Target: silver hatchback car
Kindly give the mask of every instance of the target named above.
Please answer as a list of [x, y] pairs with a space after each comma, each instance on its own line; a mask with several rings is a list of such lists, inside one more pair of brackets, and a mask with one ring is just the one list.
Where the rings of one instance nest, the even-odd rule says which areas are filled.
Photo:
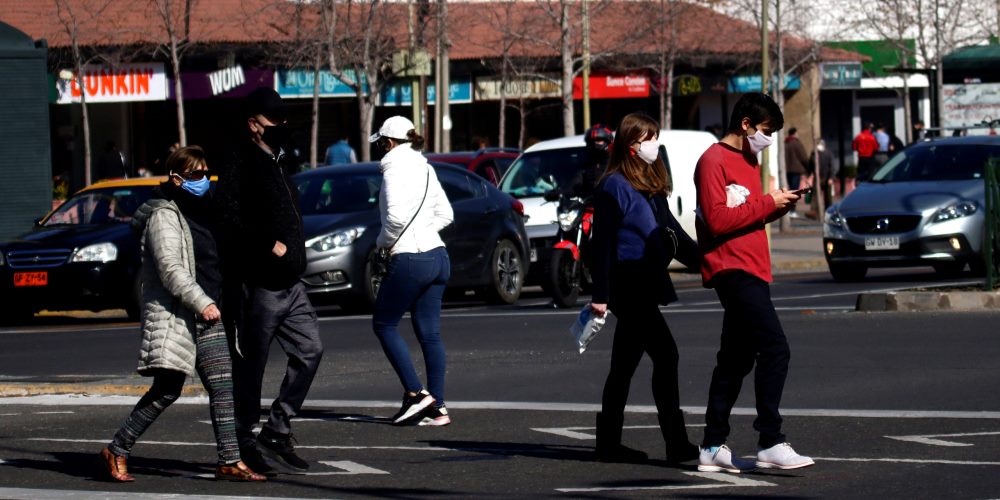
[[912, 145], [892, 158], [845, 198], [827, 209], [824, 220], [824, 253], [832, 276], [839, 281], [855, 281], [863, 279], [868, 269], [874, 267], [932, 266], [940, 274], [957, 274], [969, 264], [973, 272], [980, 273], [985, 269], [982, 250], [984, 238], [984, 166], [991, 157], [1000, 157], [1000, 137], [975, 136], [937, 139]]

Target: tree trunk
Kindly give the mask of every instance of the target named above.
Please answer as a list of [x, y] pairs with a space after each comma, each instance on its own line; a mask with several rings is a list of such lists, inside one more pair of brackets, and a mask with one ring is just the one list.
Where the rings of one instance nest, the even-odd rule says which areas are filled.
[[570, 37], [571, 32], [569, 6], [568, 2], [562, 4], [561, 23], [561, 45], [562, 75], [561, 80], [562, 92], [563, 130], [564, 136], [570, 136], [575, 135], [575, 123], [573, 93], [573, 56]]
[[[371, 149], [367, 138], [372, 134], [374, 115], [374, 103], [370, 103], [361, 90], [359, 81], [358, 97], [358, 101], [361, 124], [361, 161], [366, 162], [371, 160]], [[369, 82], [369, 94], [373, 96], [377, 96], [376, 87], [374, 79]]]
[[661, 124], [662, 128], [667, 129], [672, 129], [672, 116], [673, 100], [672, 91], [675, 68], [675, 58], [670, 56], [667, 63], [666, 76], [664, 84], [665, 106], [663, 120]]
[[84, 185], [88, 186], [93, 182], [92, 171], [92, 156], [88, 105], [86, 99], [86, 91], [84, 79], [82, 59], [79, 52], [79, 46], [74, 38], [73, 45], [74, 59], [77, 82], [81, 95], [81, 112], [83, 139], [84, 161]]
[[[775, 12], [775, 24], [778, 80], [775, 94], [777, 103], [780, 109], [784, 112], [785, 102], [784, 92], [786, 75], [785, 74], [784, 51], [782, 28], [781, 0], [777, 0]], [[786, 169], [785, 154], [784, 133], [779, 133], [777, 139], [778, 170], [777, 175], [779, 188], [788, 188]], [[788, 232], [791, 228], [791, 221], [789, 216], [785, 215], [780, 220], [779, 227], [781, 232]], [[792, 188], [797, 189], [797, 186]]]
[[319, 103], [320, 73], [322, 64], [322, 60], [318, 52], [314, 62], [314, 82], [312, 100], [312, 110], [310, 140], [310, 162], [311, 168], [315, 169], [318, 164], [318, 140], [319, 118]]
[[506, 135], [505, 131], [506, 125], [506, 119], [505, 115], [507, 103], [506, 94], [506, 88], [508, 75], [507, 66], [507, 58], [505, 53], [501, 73], [501, 85], [500, 92], [499, 115], [499, 127], [498, 146], [502, 148], [506, 146]]
[[518, 106], [520, 119], [519, 130], [519, 138], [518, 142], [520, 150], [526, 149], [526, 119], [527, 113], [525, 99], [520, 97]]
[[171, 36], [171, 63], [174, 76], [174, 92], [176, 104], [176, 110], [178, 126], [178, 142], [182, 147], [187, 146], [186, 134], [185, 115], [183, 103], [184, 103], [182, 84], [180, 69], [180, 61], [178, 56], [177, 45], [175, 37]]

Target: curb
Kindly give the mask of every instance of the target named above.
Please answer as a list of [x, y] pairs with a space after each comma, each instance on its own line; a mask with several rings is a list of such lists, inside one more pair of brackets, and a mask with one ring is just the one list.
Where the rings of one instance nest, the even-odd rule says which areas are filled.
[[[7, 383], [0, 385], [0, 404], [4, 403], [2, 398], [62, 394], [95, 395], [142, 396], [150, 387], [146, 384], [114, 384], [92, 383]], [[182, 391], [183, 396], [207, 396], [204, 388], [199, 385], [185, 385]], [[148, 382], [152, 384], [152, 378]]]
[[826, 260], [823, 258], [820, 259], [808, 260], [796, 260], [781, 262], [772, 262], [772, 270], [781, 272], [798, 271], [826, 271], [828, 268]]
[[1000, 310], [1000, 292], [977, 292], [963, 291], [941, 292], [919, 292], [902, 291], [882, 293], [865, 293], [859, 294], [855, 311], [868, 312], [892, 311], [907, 312], [934, 311], [961, 311]]

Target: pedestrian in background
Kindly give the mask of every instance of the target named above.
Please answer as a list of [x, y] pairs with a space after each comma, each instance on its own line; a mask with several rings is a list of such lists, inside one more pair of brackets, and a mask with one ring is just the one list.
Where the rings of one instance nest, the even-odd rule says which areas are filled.
[[[301, 409], [321, 361], [323, 350], [316, 313], [299, 278], [306, 265], [302, 217], [299, 210], [298, 190], [289, 177], [292, 166], [286, 153], [288, 138], [285, 107], [279, 95], [272, 88], [262, 87], [251, 92], [244, 103], [241, 139], [221, 172], [217, 195], [225, 227], [226, 301], [241, 304], [241, 321], [230, 324], [232, 349], [234, 353], [237, 435], [242, 456], [255, 471], [272, 475], [277, 472], [272, 463], [289, 472], [300, 473], [308, 471], [310, 464], [297, 455], [292, 444], [291, 421]], [[267, 421], [256, 437], [252, 430], [260, 421], [261, 387], [271, 344], [276, 338], [288, 360], [278, 397], [272, 403]]]
[[343, 133], [338, 141], [327, 148], [325, 155], [325, 165], [357, 163], [357, 159], [355, 151], [350, 145], [348, 141], [348, 134]]
[[824, 206], [828, 207], [832, 204], [834, 181], [839, 170], [834, 166], [832, 155], [827, 149], [824, 139], [819, 139], [814, 150], [809, 159], [809, 164], [815, 168], [818, 167], [820, 182], [816, 187], [822, 189], [824, 202]]
[[[788, 186], [789, 190], [796, 190], [801, 187], [803, 176], [807, 175], [809, 171], [807, 167], [808, 157], [804, 146], [797, 136], [797, 129], [793, 127], [789, 129], [785, 141], [785, 163]], [[793, 218], [798, 217], [794, 204], [788, 214]]]
[[[880, 167], [886, 163], [889, 159], [892, 147], [892, 139], [889, 134], [885, 131], [885, 126], [880, 122], [876, 127], [873, 135], [878, 145], [878, 148], [874, 155], [877, 166]], [[872, 171], [872, 175], [876, 172]]]
[[180, 397], [186, 376], [197, 372], [209, 396], [209, 408], [217, 445], [218, 461], [215, 478], [240, 481], [264, 481], [265, 477], [254, 472], [242, 462], [235, 432], [232, 386], [232, 366], [224, 329], [220, 321], [221, 277], [219, 270], [219, 256], [214, 236], [217, 226], [210, 200], [210, 181], [203, 149], [193, 146], [178, 149], [166, 161], [170, 177], [156, 189], [152, 197], [136, 211], [131, 225], [141, 236], [143, 298], [142, 327], [142, 345], [138, 370], [141, 375], [153, 377], [153, 384], [140, 400], [108, 446], [100, 452], [105, 469], [112, 480], [122, 482], [135, 480], [127, 471], [127, 459], [135, 442], [166, 408]]
[[695, 171], [699, 215], [697, 219], [698, 243], [702, 252], [701, 270], [704, 286], [715, 289], [724, 310], [721, 343], [709, 391], [705, 430], [698, 470], [708, 472], [740, 472], [753, 469], [756, 464], [736, 458], [725, 444], [730, 433], [729, 416], [740, 392], [744, 377], [756, 368], [754, 380], [757, 414], [753, 427], [759, 432], [756, 467], [790, 469], [813, 465], [812, 459], [798, 455], [785, 440], [779, 406], [788, 368], [790, 350], [770, 297], [771, 262], [765, 225], [783, 216], [800, 197], [788, 190], [777, 190], [767, 194], [762, 193], [757, 155], [773, 143], [772, 134], [783, 127], [782, 111], [770, 97], [761, 93], [747, 93], [738, 100], [732, 113], [727, 135], [701, 155]]
[[866, 181], [873, 173], [878, 164], [874, 156], [879, 147], [878, 143], [872, 133], [874, 125], [869, 123], [852, 141], [852, 149], [857, 152], [858, 158], [857, 172], [856, 177], [858, 181]]
[[615, 135], [607, 170], [594, 196], [595, 209], [592, 242], [594, 288], [591, 309], [594, 314], [602, 316], [610, 309], [617, 318], [609, 372], [603, 391], [601, 412], [597, 414], [597, 460], [613, 462], [639, 462], [648, 458], [644, 452], [626, 447], [621, 442], [624, 414], [632, 377], [644, 353], [648, 354], [653, 364], [652, 388], [660, 429], [666, 445], [666, 459], [670, 462], [683, 462], [698, 458], [698, 448], [689, 442], [679, 401], [678, 376], [678, 348], [658, 306], [678, 300], [667, 269], [673, 257], [693, 268], [700, 262], [697, 246], [683, 230], [668, 209], [667, 200], [672, 184], [659, 153], [659, 124], [643, 113], [634, 113], [624, 117]]
[[[434, 170], [420, 151], [424, 144], [424, 138], [417, 134], [411, 121], [400, 115], [386, 120], [378, 131], [368, 139], [385, 152], [380, 165], [383, 176], [379, 199], [381, 229], [377, 238], [378, 247], [389, 251], [391, 258], [387, 273], [378, 290], [372, 322], [374, 331], [404, 389], [401, 408], [392, 418], [392, 424], [402, 425], [414, 423], [420, 425], [443, 426], [451, 422], [444, 399], [446, 362], [445, 349], [440, 337], [440, 319], [443, 294], [451, 272], [449, 256], [438, 233], [453, 221], [453, 210]], [[410, 312], [412, 324], [423, 353], [427, 378], [427, 389], [422, 385], [412, 363], [407, 346], [397, 327], [405, 312]]]

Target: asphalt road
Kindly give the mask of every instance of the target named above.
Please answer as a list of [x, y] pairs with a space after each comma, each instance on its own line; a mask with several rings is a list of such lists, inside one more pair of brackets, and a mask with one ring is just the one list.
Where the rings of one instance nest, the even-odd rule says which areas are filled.
[[[1000, 405], [996, 361], [1000, 355], [995, 313], [853, 313], [857, 292], [906, 288], [942, 283], [933, 275], [880, 270], [864, 284], [837, 284], [822, 273], [779, 277], [772, 290], [793, 353], [782, 406], [789, 438], [796, 449], [817, 459], [817, 466], [799, 471], [754, 473], [740, 476], [697, 473], [693, 464], [670, 468], [663, 463], [663, 442], [655, 426], [649, 382], [652, 367], [644, 360], [633, 381], [624, 441], [648, 452], [653, 460], [644, 466], [592, 463], [593, 422], [610, 356], [613, 321], [582, 356], [576, 352], [567, 328], [577, 311], [552, 310], [540, 294], [530, 294], [516, 307], [490, 307], [471, 301], [450, 301], [441, 324], [448, 353], [448, 402], [455, 423], [445, 428], [397, 428], [384, 423], [397, 407], [401, 389], [371, 332], [369, 318], [324, 311], [321, 322], [326, 354], [302, 419], [294, 425], [302, 455], [315, 463], [312, 475], [281, 477], [265, 485], [219, 483], [200, 477], [211, 472], [214, 453], [206, 403], [198, 398], [185, 398], [158, 421], [135, 449], [130, 465], [138, 480], [124, 486], [97, 479], [94, 456], [124, 418], [137, 397], [85, 397], [57, 396], [0, 399], [0, 498], [68, 498], [83, 494], [122, 498], [138, 493], [286, 497], [544, 497], [584, 498], [761, 496], [854, 498], [988, 498], [1000, 491]], [[0, 384], [98, 384], [107, 390], [141, 390], [145, 380], [132, 375], [139, 341], [135, 324], [47, 319], [37, 326], [0, 330]], [[721, 310], [712, 292], [682, 278], [679, 303], [663, 309], [680, 349], [680, 390], [692, 441], [700, 440], [703, 407], [721, 327]], [[730, 445], [741, 456], [754, 451], [752, 382], [748, 379], [737, 405]], [[281, 350], [275, 347], [264, 393], [273, 397], [280, 380]]]

